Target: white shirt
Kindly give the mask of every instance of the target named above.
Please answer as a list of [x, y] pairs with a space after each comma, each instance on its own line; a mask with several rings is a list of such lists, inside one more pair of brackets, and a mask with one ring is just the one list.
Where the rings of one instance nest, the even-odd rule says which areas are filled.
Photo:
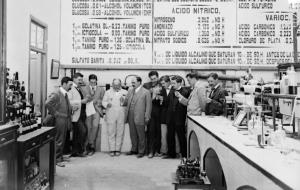
[[167, 95], [168, 95], [171, 89], [171, 84], [167, 89], [166, 87], [166, 91]]
[[139, 87], [135, 89], [135, 93], [136, 93], [141, 89], [142, 85], [139, 86]]
[[66, 96], [67, 92], [64, 88], [60, 87], [59, 89], [61, 93], [65, 96]]

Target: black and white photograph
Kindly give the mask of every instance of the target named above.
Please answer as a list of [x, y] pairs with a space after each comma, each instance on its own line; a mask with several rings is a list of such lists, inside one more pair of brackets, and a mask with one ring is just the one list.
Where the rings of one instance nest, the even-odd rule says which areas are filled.
[[300, 190], [300, 0], [0, 0], [0, 190], [186, 190], [190, 189], [207, 190]]

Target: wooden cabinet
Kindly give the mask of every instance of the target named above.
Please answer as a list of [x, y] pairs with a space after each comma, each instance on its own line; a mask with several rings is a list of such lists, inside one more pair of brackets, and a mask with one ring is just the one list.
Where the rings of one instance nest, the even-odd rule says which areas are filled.
[[0, 126], [0, 189], [3, 190], [16, 190], [17, 188], [16, 182], [17, 180], [17, 147], [16, 143], [17, 135], [17, 130], [18, 126], [15, 126], [4, 125]]
[[52, 127], [43, 127], [30, 133], [21, 136], [17, 139], [18, 147], [18, 190], [52, 190], [54, 185], [55, 159], [55, 136], [56, 130]]

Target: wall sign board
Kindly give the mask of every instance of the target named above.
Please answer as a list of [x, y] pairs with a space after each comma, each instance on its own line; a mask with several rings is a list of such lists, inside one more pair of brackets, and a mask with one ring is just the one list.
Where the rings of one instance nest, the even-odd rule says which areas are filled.
[[280, 63], [293, 61], [293, 17], [289, 10], [288, 2], [280, 0], [171, 0], [65, 0], [62, 2], [61, 21], [61, 60], [63, 65], [114, 65], [127, 66], [144, 65], [156, 67], [169, 65], [192, 66], [210, 65], [217, 66], [245, 66], [249, 65], [262, 66], [273, 66]]

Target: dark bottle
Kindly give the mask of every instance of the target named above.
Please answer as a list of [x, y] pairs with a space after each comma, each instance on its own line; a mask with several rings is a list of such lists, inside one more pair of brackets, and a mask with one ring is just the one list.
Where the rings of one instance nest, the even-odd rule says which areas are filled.
[[17, 81], [19, 80], [18, 73], [17, 71], [14, 75], [15, 78], [13, 79]]

